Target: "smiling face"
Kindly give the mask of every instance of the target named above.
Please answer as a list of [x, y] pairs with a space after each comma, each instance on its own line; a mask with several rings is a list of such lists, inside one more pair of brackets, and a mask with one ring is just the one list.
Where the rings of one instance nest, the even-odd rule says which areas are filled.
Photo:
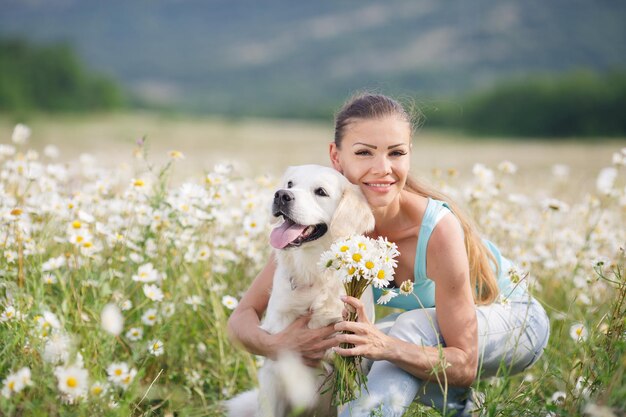
[[385, 207], [397, 201], [401, 191], [405, 185], [410, 168], [411, 132], [410, 123], [394, 115], [380, 118], [364, 119], [355, 119], [346, 125], [340, 147], [332, 142], [330, 146], [330, 155], [333, 166], [353, 183], [358, 185], [372, 208]]

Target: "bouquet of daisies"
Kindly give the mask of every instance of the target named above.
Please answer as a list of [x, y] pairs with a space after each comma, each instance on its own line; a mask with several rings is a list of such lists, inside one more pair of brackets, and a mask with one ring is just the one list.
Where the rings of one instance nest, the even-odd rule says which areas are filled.
[[[394, 270], [397, 265], [395, 258], [399, 255], [396, 244], [384, 238], [373, 239], [362, 235], [357, 235], [335, 241], [329, 251], [324, 252], [321, 256], [319, 265], [322, 270], [333, 270], [342, 282], [348, 296], [360, 298], [370, 284], [378, 288], [386, 287], [393, 280]], [[346, 357], [336, 356], [333, 391], [333, 399], [336, 404], [343, 404], [356, 398], [365, 384], [366, 380], [361, 368], [361, 356]], [[355, 311], [350, 311], [347, 320], [356, 322], [357, 318]], [[350, 348], [354, 345], [342, 344], [341, 348]]]

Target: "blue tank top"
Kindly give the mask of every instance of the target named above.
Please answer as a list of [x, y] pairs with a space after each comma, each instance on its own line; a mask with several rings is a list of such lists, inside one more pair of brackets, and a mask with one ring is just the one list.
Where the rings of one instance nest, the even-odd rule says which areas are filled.
[[[446, 213], [451, 211], [447, 203], [429, 198], [427, 206], [423, 217], [418, 236], [414, 268], [414, 280], [413, 295], [399, 295], [389, 301], [385, 306], [407, 310], [423, 308], [431, 308], [435, 306], [435, 282], [428, 278], [426, 274], [426, 251], [429, 239], [438, 221]], [[497, 281], [501, 295], [512, 301], [527, 297], [525, 287], [519, 284], [513, 284], [509, 278], [508, 272], [513, 263], [502, 255], [495, 245], [484, 238], [483, 242], [495, 257], [497, 265], [492, 265], [494, 271], [498, 271]], [[382, 289], [373, 288], [375, 301], [382, 295]]]

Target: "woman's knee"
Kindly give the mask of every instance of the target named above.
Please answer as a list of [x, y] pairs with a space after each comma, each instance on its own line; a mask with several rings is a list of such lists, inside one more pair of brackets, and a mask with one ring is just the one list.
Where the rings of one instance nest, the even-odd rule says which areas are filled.
[[391, 336], [407, 342], [425, 346], [435, 346], [441, 344], [443, 341], [441, 337], [437, 323], [434, 309], [416, 310], [408, 311], [399, 315], [388, 333]]

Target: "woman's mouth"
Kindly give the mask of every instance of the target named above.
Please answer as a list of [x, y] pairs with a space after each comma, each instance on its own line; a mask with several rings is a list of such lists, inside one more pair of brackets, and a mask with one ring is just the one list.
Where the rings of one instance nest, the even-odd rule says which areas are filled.
[[366, 186], [373, 191], [383, 193], [388, 192], [395, 183], [396, 182], [364, 182], [365, 187]]

